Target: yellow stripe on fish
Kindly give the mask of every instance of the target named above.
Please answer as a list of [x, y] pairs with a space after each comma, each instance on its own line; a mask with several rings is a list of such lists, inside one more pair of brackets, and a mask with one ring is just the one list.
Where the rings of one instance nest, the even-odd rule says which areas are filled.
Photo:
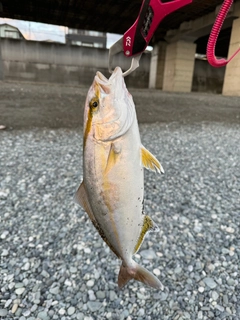
[[98, 111], [99, 107], [100, 91], [99, 85], [96, 82], [94, 85], [95, 94], [96, 96], [90, 100], [89, 105], [87, 123], [86, 121], [86, 126], [84, 134], [84, 146], [85, 148], [87, 138], [91, 129], [92, 125], [93, 114]]

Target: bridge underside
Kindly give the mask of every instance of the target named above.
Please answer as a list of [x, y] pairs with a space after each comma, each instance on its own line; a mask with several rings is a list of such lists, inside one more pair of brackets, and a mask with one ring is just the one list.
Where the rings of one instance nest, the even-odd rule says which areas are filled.
[[[0, 16], [8, 18], [39, 22], [66, 26], [72, 28], [91, 30], [122, 34], [132, 25], [136, 18], [140, 9], [141, 4], [141, 0], [105, 0], [104, 2], [92, 0], [29, 0], [0, 0]], [[161, 40], [169, 29], [177, 29], [183, 21], [190, 21], [205, 15], [215, 10], [216, 6], [222, 4], [223, 0], [193, 0], [193, 3], [184, 7], [165, 18], [159, 27], [154, 37], [155, 41]], [[165, 0], [161, 2], [169, 2]]]

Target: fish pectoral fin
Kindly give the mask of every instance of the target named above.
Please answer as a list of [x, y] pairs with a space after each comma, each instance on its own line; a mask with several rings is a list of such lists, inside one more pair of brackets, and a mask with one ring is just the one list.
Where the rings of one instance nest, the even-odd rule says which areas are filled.
[[146, 269], [142, 267], [134, 261], [132, 261], [131, 266], [125, 266], [123, 262], [121, 266], [118, 277], [118, 284], [119, 288], [125, 287], [124, 286], [129, 280], [134, 279], [156, 289], [160, 289], [163, 290], [164, 288], [162, 284], [159, 280], [159, 279]]
[[134, 254], [137, 253], [137, 252], [140, 248], [147, 233], [147, 232], [152, 231], [158, 231], [159, 229], [155, 222], [147, 215], [144, 215], [144, 218], [142, 228], [137, 242], [135, 247]]
[[109, 172], [114, 166], [119, 158], [121, 151], [121, 146], [115, 143], [111, 143], [111, 145], [107, 161], [107, 164], [105, 170], [105, 174]]
[[154, 171], [160, 173], [164, 173], [164, 170], [162, 166], [158, 160], [157, 161], [156, 157], [151, 154], [145, 147], [141, 146], [141, 162], [143, 166], [144, 167], [149, 170]]

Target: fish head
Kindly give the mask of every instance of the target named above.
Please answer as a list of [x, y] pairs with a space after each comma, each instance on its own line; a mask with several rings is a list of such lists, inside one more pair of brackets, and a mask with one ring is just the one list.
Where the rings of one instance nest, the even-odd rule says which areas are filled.
[[86, 135], [91, 134], [96, 139], [105, 141], [114, 139], [119, 136], [124, 134], [130, 126], [133, 119], [133, 114], [135, 114], [135, 109], [132, 97], [126, 87], [122, 71], [118, 66], [108, 80], [101, 72], [97, 72], [92, 85], [89, 90], [85, 104], [84, 121], [85, 133], [84, 131], [85, 139], [87, 139]]

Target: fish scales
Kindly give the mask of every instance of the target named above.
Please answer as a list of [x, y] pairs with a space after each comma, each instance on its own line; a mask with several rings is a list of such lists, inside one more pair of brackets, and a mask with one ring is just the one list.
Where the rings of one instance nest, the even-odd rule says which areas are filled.
[[100, 235], [110, 248], [122, 261], [118, 278], [118, 284], [121, 289], [130, 279], [135, 279], [155, 288], [162, 289], [163, 287], [160, 281], [152, 274], [133, 260], [133, 256], [140, 247], [146, 233], [151, 230], [156, 229], [155, 223], [147, 216], [143, 212], [144, 182], [143, 167], [158, 172], [163, 172], [163, 168], [156, 158], [146, 149], [142, 146], [138, 126], [134, 102], [126, 87], [121, 69], [117, 67], [109, 79], [108, 79], [98, 71], [87, 95], [85, 106], [84, 115], [83, 180], [75, 196], [75, 201], [84, 208]]

